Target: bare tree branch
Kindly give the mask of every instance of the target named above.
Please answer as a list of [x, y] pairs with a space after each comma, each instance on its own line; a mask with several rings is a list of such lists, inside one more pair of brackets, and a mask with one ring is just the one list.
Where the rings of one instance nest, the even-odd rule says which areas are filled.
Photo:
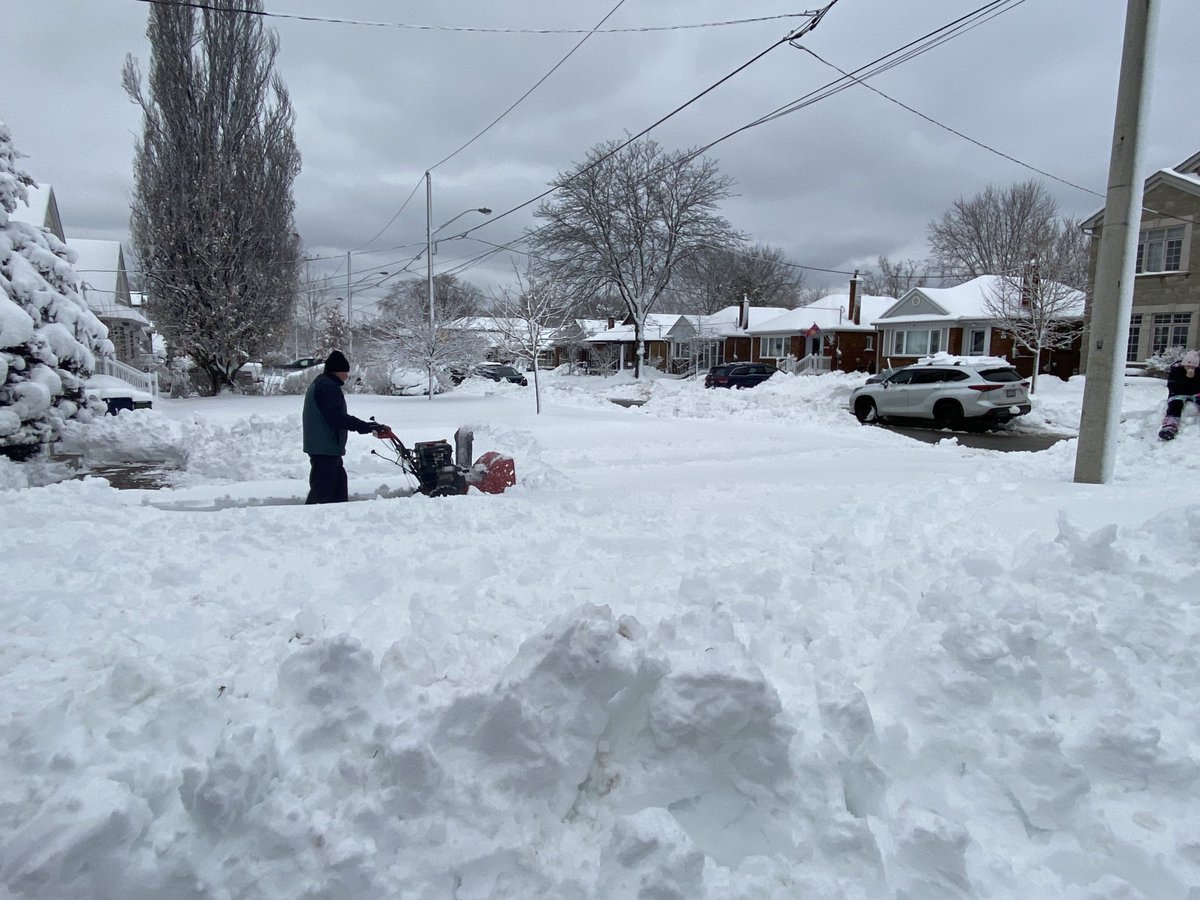
[[720, 201], [727, 197], [732, 181], [718, 173], [716, 162], [685, 152], [667, 152], [652, 140], [641, 140], [614, 153], [618, 141], [593, 147], [584, 163], [554, 179], [555, 198], [542, 204], [535, 214], [546, 223], [530, 235], [539, 257], [547, 258], [548, 273], [581, 299], [615, 292], [634, 323], [638, 376], [643, 363], [645, 320], [665, 292], [680, 262], [705, 247], [725, 245], [736, 237], [727, 221], [715, 212]]

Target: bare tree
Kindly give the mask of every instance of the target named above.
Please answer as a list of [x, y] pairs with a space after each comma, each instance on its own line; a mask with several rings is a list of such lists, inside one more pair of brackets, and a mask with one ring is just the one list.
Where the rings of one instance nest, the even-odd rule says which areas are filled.
[[493, 299], [496, 328], [502, 336], [508, 349], [518, 358], [528, 360], [532, 365], [536, 414], [541, 412], [539, 365], [539, 354], [548, 347], [550, 336], [562, 325], [573, 305], [570, 297], [563, 287], [544, 274], [539, 274], [530, 268], [523, 273], [516, 271], [516, 287], [502, 289]]
[[1027, 264], [1021, 275], [1000, 275], [984, 297], [984, 309], [1000, 329], [1012, 337], [1015, 343], [1033, 354], [1034, 358], [1031, 392], [1036, 393], [1038, 376], [1044, 351], [1070, 348], [1082, 330], [1085, 293], [1055, 279], [1042, 277], [1043, 271], [1056, 271], [1045, 257]]
[[864, 271], [862, 277], [863, 290], [867, 294], [878, 296], [899, 298], [913, 288], [925, 286], [928, 282], [929, 276], [925, 263], [911, 258], [893, 262], [885, 254], [877, 258], [877, 269]]
[[548, 258], [552, 276], [581, 297], [616, 292], [634, 323], [636, 354], [635, 377], [640, 377], [644, 353], [645, 320], [667, 288], [680, 262], [706, 246], [722, 246], [735, 238], [729, 223], [715, 212], [720, 201], [728, 195], [732, 180], [720, 175], [715, 162], [688, 152], [663, 150], [655, 141], [641, 140], [623, 147], [616, 141], [595, 146], [573, 171], [560, 174], [552, 183], [557, 190], [554, 199], [542, 203], [535, 215], [546, 223], [530, 235], [539, 256]]
[[478, 361], [486, 351], [486, 340], [479, 332], [463, 325], [481, 312], [483, 294], [472, 285], [459, 282], [452, 276], [442, 275], [435, 278], [435, 320], [431, 324], [426, 281], [414, 281], [394, 287], [379, 304], [379, 313], [367, 329], [366, 354], [368, 361], [389, 366], [399, 364], [421, 369], [430, 374], [429, 397], [433, 396], [436, 370], [457, 366], [465, 368]]
[[348, 345], [348, 331], [346, 319], [342, 314], [340, 304], [326, 309], [322, 325], [315, 348], [317, 356], [326, 356], [335, 349], [341, 350]]
[[1086, 272], [1086, 246], [1075, 221], [1059, 216], [1057, 204], [1040, 182], [1029, 179], [1001, 191], [990, 185], [981, 193], [969, 199], [960, 198], [941, 218], [931, 221], [928, 227], [929, 243], [935, 263], [964, 280], [984, 275], [1018, 275], [1030, 260], [1042, 258], [1057, 245], [1077, 243], [1084, 247], [1083, 268]]
[[328, 276], [313, 277], [306, 263], [304, 281], [298, 293], [293, 313], [293, 333], [296, 341], [295, 356], [302, 356], [317, 350], [329, 310], [339, 302], [336, 296], [337, 291], [332, 285]]
[[726, 247], [705, 247], [685, 259], [680, 266], [677, 285], [672, 285], [679, 298], [681, 308], [706, 316], [728, 306], [740, 304], [745, 296], [752, 304], [790, 308], [797, 306], [805, 286], [804, 271], [787, 262], [781, 249], [761, 244], [750, 245], [734, 244]]
[[243, 362], [278, 343], [289, 323], [297, 286], [300, 237], [294, 232], [292, 186], [301, 166], [293, 135], [294, 114], [286, 90], [272, 67], [279, 46], [275, 34], [263, 28], [261, 0], [214, 0], [200, 8], [175, 2], [151, 6], [147, 32], [151, 49], [147, 94], [137, 62], [129, 56], [123, 72], [123, 88], [144, 113], [143, 133], [134, 161], [135, 188], [131, 221], [133, 243], [146, 275], [147, 306], [156, 324], [176, 352], [186, 353], [209, 377], [213, 394], [230, 385]]

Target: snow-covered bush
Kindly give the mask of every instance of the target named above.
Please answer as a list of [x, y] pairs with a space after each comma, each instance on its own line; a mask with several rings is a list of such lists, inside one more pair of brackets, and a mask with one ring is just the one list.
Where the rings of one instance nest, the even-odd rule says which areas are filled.
[[1164, 349], [1145, 360], [1145, 371], [1147, 375], [1165, 378], [1170, 367], [1181, 358], [1186, 348], [1179, 346], [1175, 346]]
[[20, 154], [15, 150], [8, 127], [0, 121], [0, 454], [17, 460], [30, 457], [57, 437], [63, 421], [74, 418], [85, 419], [103, 410], [103, 404], [89, 402], [83, 392], [84, 381], [93, 373], [96, 356], [113, 351], [106, 328], [88, 307], [80, 291], [80, 279], [74, 269], [75, 254], [51, 232], [10, 219], [26, 196], [32, 179], [15, 166]]

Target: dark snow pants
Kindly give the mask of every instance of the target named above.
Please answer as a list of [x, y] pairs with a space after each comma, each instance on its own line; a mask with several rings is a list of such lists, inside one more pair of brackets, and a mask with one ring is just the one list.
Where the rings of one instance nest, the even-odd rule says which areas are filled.
[[341, 456], [327, 455], [310, 455], [311, 466], [309, 480], [310, 489], [306, 499], [306, 504], [316, 504], [342, 502], [348, 501], [348, 481]]

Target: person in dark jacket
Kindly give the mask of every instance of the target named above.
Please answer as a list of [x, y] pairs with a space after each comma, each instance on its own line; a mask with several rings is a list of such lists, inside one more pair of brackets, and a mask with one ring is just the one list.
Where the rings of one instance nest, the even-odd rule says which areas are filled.
[[1168, 399], [1166, 412], [1159, 435], [1160, 440], [1171, 440], [1177, 435], [1184, 404], [1189, 401], [1200, 405], [1200, 352], [1189, 350], [1169, 368], [1167, 381]]
[[343, 459], [349, 430], [364, 434], [374, 433], [379, 438], [389, 437], [391, 432], [387, 425], [364, 421], [348, 414], [343, 388], [350, 371], [349, 361], [339, 350], [333, 350], [325, 360], [323, 373], [314, 380], [306, 392], [303, 408], [303, 451], [310, 456], [311, 467], [306, 505], [348, 501], [348, 484]]

